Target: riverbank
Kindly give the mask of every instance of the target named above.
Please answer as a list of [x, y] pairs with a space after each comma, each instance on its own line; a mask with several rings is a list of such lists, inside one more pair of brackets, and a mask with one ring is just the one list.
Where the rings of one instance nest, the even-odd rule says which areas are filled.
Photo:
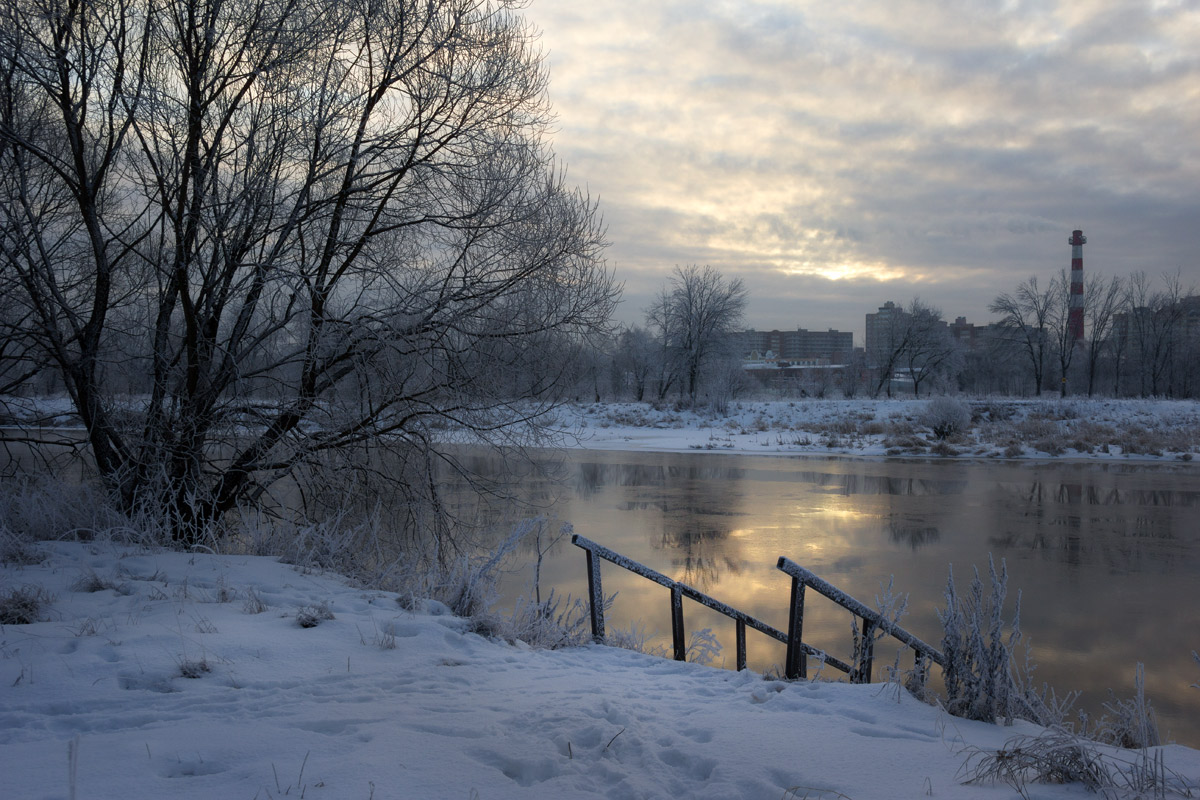
[[1026, 399], [990, 398], [950, 398], [950, 404], [959, 404], [967, 416], [961, 427], [940, 438], [933, 427], [939, 418], [935, 404], [948, 398], [766, 401], [734, 401], [721, 413], [709, 410], [693, 411], [666, 404], [636, 403], [598, 403], [569, 405], [560, 415], [563, 425], [577, 432], [577, 446], [608, 450], [717, 451], [753, 454], [783, 454], [1044, 460], [1049, 459], [1189, 462], [1200, 452], [1200, 403], [1179, 400], [1058, 398]]
[[[39, 543], [27, 564], [6, 563], [0, 571], [4, 596], [19, 589], [44, 601], [34, 624], [5, 624], [0, 631], [0, 784], [8, 797], [339, 798], [854, 798], [1006, 798], [1015, 795], [1007, 785], [966, 785], [963, 765], [1004, 747], [1012, 736], [1040, 733], [1028, 723], [1005, 727], [956, 719], [887, 685], [855, 686], [824, 682], [786, 683], [594, 645], [551, 652], [485, 639], [439, 604], [425, 601], [406, 610], [396, 594], [361, 589], [334, 575], [313, 573], [267, 558], [153, 551], [102, 541]], [[1200, 784], [1200, 751], [1169, 745], [1149, 752], [1162, 757], [1171, 780]], [[1028, 785], [1028, 796], [1048, 799], [1084, 796], [1081, 785]], [[1135, 763], [1138, 753], [1095, 747], [1111, 763]]]
[[[1193, 400], [1070, 398], [951, 397], [770, 400], [738, 400], [719, 411], [709, 408], [691, 410], [672, 402], [605, 402], [565, 404], [549, 420], [562, 434], [554, 441], [561, 446], [613, 450], [640, 450], [666, 452], [715, 451], [751, 454], [833, 455], [891, 457], [1047, 459], [1187, 462], [1200, 455], [1200, 403]], [[34, 425], [43, 430], [83, 431], [68, 397], [64, 395], [3, 398], [0, 428]], [[949, 429], [934, 430], [957, 411], [965, 416]], [[440, 432], [443, 440], [459, 441], [457, 433], [448, 428]], [[129, 397], [126, 402], [135, 407], [145, 398]]]

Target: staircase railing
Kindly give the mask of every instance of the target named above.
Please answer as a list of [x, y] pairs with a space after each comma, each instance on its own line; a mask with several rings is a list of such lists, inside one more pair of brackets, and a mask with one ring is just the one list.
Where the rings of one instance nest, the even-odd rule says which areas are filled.
[[[687, 652], [682, 601], [686, 597], [733, 620], [736, 626], [736, 669], [746, 669], [746, 629], [752, 628], [786, 645], [785, 677], [792, 679], [807, 677], [807, 658], [811, 656], [846, 674], [856, 683], [869, 683], [872, 677], [873, 649], [876, 630], [892, 636], [913, 650], [918, 660], [928, 659], [944, 666], [944, 656], [936, 649], [810, 571], [783, 556], [778, 559], [777, 568], [792, 578], [788, 628], [786, 633], [752, 616], [576, 533], [571, 542], [586, 551], [591, 626], [594, 641], [603, 642], [605, 638], [604, 599], [601, 576], [601, 561], [607, 561], [667, 588], [670, 593], [670, 608], [674, 660], [685, 661]], [[859, 645], [851, 664], [802, 642], [803, 615], [805, 591], [809, 587], [851, 612], [862, 621]]]

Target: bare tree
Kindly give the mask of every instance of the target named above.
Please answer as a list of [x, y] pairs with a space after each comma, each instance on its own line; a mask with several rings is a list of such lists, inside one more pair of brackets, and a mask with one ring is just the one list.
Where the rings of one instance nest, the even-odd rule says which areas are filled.
[[1052, 347], [1058, 363], [1059, 375], [1059, 392], [1061, 398], [1067, 395], [1070, 370], [1075, 357], [1083, 343], [1075, 339], [1075, 331], [1071, 323], [1071, 285], [1066, 270], [1062, 270], [1053, 278], [1047, 291], [1049, 299], [1048, 327], [1047, 332], [1052, 339]]
[[[243, 502], [256, 502], [284, 475], [348, 464], [346, 456], [386, 445], [401, 459], [392, 486], [414, 499], [433, 492], [433, 463], [452, 460], [434, 445], [436, 430], [452, 425], [499, 444], [535, 435], [572, 375], [555, 356], [568, 352], [574, 339], [606, 325], [619, 293], [601, 257], [605, 243], [596, 205], [566, 184], [542, 138], [549, 122], [545, 71], [532, 33], [508, 0], [181, 0], [173, 3], [0, 0], [0, 270], [6, 291], [15, 286], [39, 360], [58, 373], [86, 429], [90, 456], [125, 508], [164, 507], [185, 539]], [[134, 403], [120, 399], [113, 375], [141, 374], [147, 392]]]
[[632, 393], [634, 399], [640, 402], [644, 400], [660, 353], [653, 336], [645, 329], [637, 326], [622, 330], [617, 338], [614, 365], [620, 375], [623, 386]]
[[914, 298], [907, 307], [898, 307], [889, 301], [874, 318], [868, 336], [870, 352], [868, 356], [879, 371], [874, 393], [876, 397], [885, 390], [890, 398], [893, 378], [896, 372], [903, 367], [913, 382], [914, 395], [919, 395], [920, 384], [947, 368], [957, 349], [939, 309], [927, 304], [918, 298]]
[[705, 369], [727, 354], [733, 345], [732, 335], [741, 324], [747, 292], [741, 279], [728, 280], [710, 266], [700, 267], [693, 265], [685, 268], [676, 267], [667, 284], [647, 311], [647, 323], [656, 330], [664, 347], [667, 360], [674, 365], [690, 402], [694, 405]]
[[885, 306], [887, 313], [879, 317], [868, 332], [868, 357], [871, 363], [878, 371], [878, 377], [873, 393], [876, 397], [886, 389], [888, 398], [892, 396], [892, 382], [896, 371], [903, 362], [904, 356], [910, 346], [914, 329], [907, 311], [890, 302]]
[[1089, 397], [1093, 396], [1098, 368], [1103, 355], [1113, 342], [1114, 318], [1121, 307], [1123, 284], [1119, 277], [1115, 276], [1107, 280], [1099, 276], [1092, 275], [1087, 278], [1084, 295], [1084, 310], [1086, 326], [1087, 350], [1087, 389]]
[[1177, 344], [1176, 339], [1183, 312], [1181, 301], [1185, 295], [1180, 273], [1163, 275], [1163, 290], [1154, 290], [1150, 279], [1144, 271], [1132, 273], [1126, 283], [1126, 320], [1132, 344], [1136, 352], [1141, 396], [1156, 396], [1167, 387], [1163, 385], [1170, 374]]
[[918, 298], [914, 298], [907, 311], [908, 325], [910, 329], [903, 358], [913, 382], [914, 397], [919, 396], [920, 385], [928, 379], [941, 374], [949, 368], [955, 360], [958, 350], [956, 343], [943, 319], [940, 310], [923, 302]]
[[1046, 290], [1040, 290], [1036, 277], [1032, 277], [1018, 285], [1015, 294], [1004, 293], [996, 298], [989, 306], [990, 312], [1002, 315], [1001, 327], [1009, 341], [1022, 350], [1028, 358], [1036, 395], [1040, 397], [1044, 378], [1046, 360], [1050, 345], [1048, 331], [1054, 299], [1054, 285]]

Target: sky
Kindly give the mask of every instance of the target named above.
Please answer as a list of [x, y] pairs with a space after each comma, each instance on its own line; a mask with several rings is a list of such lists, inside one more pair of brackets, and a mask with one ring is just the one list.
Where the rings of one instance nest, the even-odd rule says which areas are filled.
[[747, 0], [535, 0], [523, 13], [540, 32], [550, 71], [550, 98], [558, 119], [551, 143], [570, 179], [598, 200], [608, 227], [610, 264], [626, 288], [618, 321], [639, 323], [650, 300], [677, 265], [709, 264], [749, 288], [746, 322], [750, 327], [854, 330], [860, 345], [864, 316], [889, 299], [903, 304], [917, 296], [941, 309], [947, 319], [990, 322], [989, 302], [1033, 275], [1044, 281], [1070, 265], [1070, 231], [1085, 231], [1084, 272], [1109, 275], [1182, 273], [1185, 287], [1200, 283], [1200, 0], [1054, 2], [1050, 0], [865, 1]]

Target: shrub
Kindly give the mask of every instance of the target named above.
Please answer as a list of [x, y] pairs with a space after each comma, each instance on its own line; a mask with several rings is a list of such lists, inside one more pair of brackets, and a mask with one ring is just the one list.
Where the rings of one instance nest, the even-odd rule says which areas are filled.
[[953, 457], [959, 455], [959, 451], [956, 450], [945, 441], [940, 440], [930, 447], [930, 453], [934, 455], [945, 457]]
[[26, 585], [8, 590], [0, 594], [0, 625], [31, 624], [40, 620], [45, 606], [52, 602], [52, 598], [46, 590], [39, 586]]
[[253, 615], [263, 613], [267, 610], [268, 606], [261, 598], [253, 588], [247, 590], [242, 609], [243, 613]]
[[[104, 492], [88, 483], [61, 481], [47, 475], [34, 475], [0, 487], [0, 528], [3, 532], [0, 553], [13, 550], [13, 542], [29, 543], [44, 540], [74, 539], [84, 541], [100, 538], [147, 544], [161, 543], [171, 540], [165, 520], [152, 511], [131, 515], [120, 513]], [[5, 560], [17, 560], [17, 557], [5, 556]]]
[[15, 533], [0, 521], [0, 565], [8, 565], [25, 566], [39, 563], [45, 559], [44, 553], [30, 542]]
[[1129, 749], [1137, 749], [1158, 746], [1161, 742], [1155, 714], [1144, 692], [1144, 665], [1138, 662], [1135, 673], [1135, 696], [1129, 699], [1119, 699], [1110, 691], [1110, 699], [1102, 705], [1106, 712], [1097, 723], [1090, 737], [1098, 741]]
[[564, 599], [557, 596], [552, 588], [544, 602], [519, 600], [511, 618], [496, 625], [500, 636], [512, 642], [519, 640], [537, 649], [553, 649], [581, 646], [591, 641], [590, 615], [588, 607], [581, 599], [568, 596]]
[[211, 672], [211, 667], [206, 659], [202, 658], [198, 660], [192, 660], [184, 659], [179, 662], [179, 671], [181, 677], [189, 679], [199, 679], [205, 674]]
[[310, 604], [299, 609], [296, 616], [297, 622], [302, 628], [312, 628], [318, 626], [322, 621], [331, 620], [335, 618], [327, 603], [323, 602], [318, 604]]
[[921, 415], [921, 422], [930, 428], [936, 438], [940, 440], [944, 440], [963, 432], [969, 428], [971, 421], [971, 415], [970, 410], [964, 402], [955, 398], [944, 396], [934, 398], [927, 403]]
[[1101, 749], [1096, 743], [1056, 725], [1036, 735], [1022, 735], [1011, 738], [998, 751], [974, 750], [960, 769], [960, 775], [966, 775], [966, 783], [1003, 782], [1011, 786], [1024, 800], [1031, 800], [1028, 783], [1045, 783], [1056, 784], [1079, 783], [1087, 790], [1107, 798], [1128, 797], [1145, 797], [1164, 798], [1168, 796], [1192, 797], [1194, 787], [1188, 779], [1166, 768], [1161, 750], [1152, 752], [1144, 748], [1134, 757], [1130, 758]]
[[1066, 450], [1066, 442], [1060, 437], [1056, 435], [1039, 439], [1032, 443], [1032, 447], [1036, 450], [1047, 453], [1048, 455], [1055, 456], [1061, 455]]
[[943, 627], [942, 650], [945, 657], [944, 676], [949, 714], [992, 723], [1002, 718], [1010, 722], [1014, 716], [1014, 682], [1011, 665], [1013, 647], [1020, 641], [1019, 614], [1019, 597], [1007, 641], [1004, 636], [1003, 608], [1007, 590], [1007, 573], [1004, 559], [998, 575], [993, 561], [989, 556], [990, 595], [985, 599], [983, 585], [976, 568], [968, 595], [960, 598], [956, 590], [951, 567], [945, 593], [947, 605], [938, 615]]

